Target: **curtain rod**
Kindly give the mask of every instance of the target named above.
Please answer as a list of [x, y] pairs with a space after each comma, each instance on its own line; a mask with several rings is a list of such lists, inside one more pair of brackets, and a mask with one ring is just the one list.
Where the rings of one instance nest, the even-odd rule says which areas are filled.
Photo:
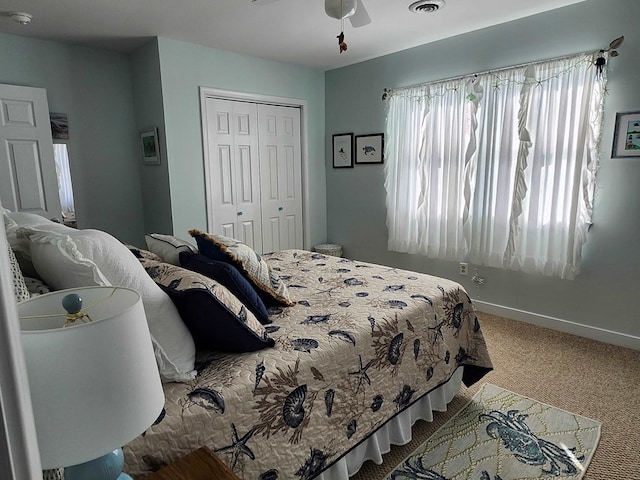
[[487, 70], [485, 71], [461, 75], [442, 79], [438, 79], [408, 86], [393, 88], [395, 89], [384, 88], [382, 98], [383, 102], [392, 92], [396, 91], [421, 87], [438, 82], [452, 81], [492, 73], [498, 73], [504, 71], [523, 67], [531, 65], [537, 65], [543, 63], [571, 58], [573, 57], [586, 56], [598, 54], [601, 56], [606, 52], [611, 51], [611, 56], [616, 56], [619, 54], [615, 49], [621, 45], [624, 39], [624, 35], [613, 40], [606, 49], [596, 50], [561, 56], [553, 58], [523, 63], [516, 65]]
[[402, 87], [397, 87], [392, 89], [386, 88], [383, 89], [383, 100], [386, 99], [386, 96], [395, 91], [404, 90], [423, 87], [435, 83], [459, 80], [470, 77], [475, 77], [486, 74], [493, 73], [499, 73], [508, 70], [515, 69], [531, 65], [535, 65], [547, 62], [561, 60], [574, 57], [593, 55], [599, 51], [592, 51], [590, 52], [585, 52], [553, 58], [549, 59], [523, 63], [516, 65], [487, 70], [479, 72], [460, 75], [442, 79], [438, 79], [420, 83]]

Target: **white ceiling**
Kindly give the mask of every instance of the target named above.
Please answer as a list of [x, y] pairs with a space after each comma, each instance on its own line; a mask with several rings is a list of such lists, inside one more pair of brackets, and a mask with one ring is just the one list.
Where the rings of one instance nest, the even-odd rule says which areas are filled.
[[279, 0], [261, 5], [245, 0], [0, 0], [0, 10], [17, 11], [33, 14], [31, 25], [21, 26], [7, 18], [0, 17], [0, 32], [78, 44], [85, 44], [120, 51], [131, 51], [152, 37], [158, 36], [250, 55], [327, 70], [355, 63], [441, 39], [583, 1], [575, 0], [446, 0], [446, 5], [435, 13], [414, 14], [407, 9], [413, 0], [362, 0], [373, 22], [363, 27], [354, 28], [345, 20], [345, 34], [348, 50], [340, 55], [336, 37], [340, 32], [340, 21], [325, 16], [323, 0]]

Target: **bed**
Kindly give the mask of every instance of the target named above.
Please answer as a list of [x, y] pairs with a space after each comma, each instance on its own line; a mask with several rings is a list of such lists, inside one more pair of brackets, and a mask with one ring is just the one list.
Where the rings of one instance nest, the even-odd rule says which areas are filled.
[[[166, 401], [162, 415], [141, 435], [125, 446], [126, 471], [137, 479], [206, 444], [243, 480], [298, 480], [302, 479], [343, 480], [356, 472], [367, 458], [379, 463], [391, 444], [405, 444], [411, 439], [411, 427], [418, 418], [430, 420], [432, 410], [444, 410], [462, 384], [471, 385], [493, 368], [479, 323], [467, 293], [457, 282], [424, 274], [301, 250], [288, 250], [254, 257], [268, 272], [271, 285], [287, 300], [267, 302], [267, 318], [262, 318], [243, 304], [236, 322], [229, 328], [216, 325], [217, 317], [203, 319], [202, 308], [193, 325], [186, 317], [187, 307], [197, 303], [192, 296], [177, 297], [172, 290], [194, 271], [178, 265], [183, 254], [201, 256], [204, 244], [195, 236], [199, 246], [168, 260], [154, 252], [122, 246], [139, 266], [137, 270], [129, 262], [120, 282], [134, 270], [143, 272], [171, 299], [195, 340], [192, 371], [187, 367], [179, 378], [163, 376]], [[28, 237], [35, 267], [39, 259], [52, 257], [51, 248], [61, 249], [60, 236], [70, 236], [76, 249], [108, 274], [109, 265], [102, 265], [97, 251], [118, 252], [118, 257], [127, 257], [118, 245], [88, 249], [83, 234], [31, 226], [8, 240], [20, 250], [18, 243]], [[234, 328], [252, 327], [251, 347], [244, 351], [223, 352], [224, 346], [238, 337]], [[191, 280], [191, 293], [195, 286], [220, 297], [220, 284]], [[154, 340], [160, 330], [144, 304]], [[216, 327], [205, 333], [197, 327], [204, 324], [206, 328]], [[103, 277], [114, 284], [113, 272]], [[206, 334], [212, 343], [197, 341]], [[39, 253], [37, 245], [49, 248]]]
[[[164, 418], [125, 448], [128, 472], [137, 476], [206, 444], [243, 479], [343, 479], [351, 472], [345, 455], [355, 450], [352, 470], [359, 467], [357, 456], [368, 457], [358, 446], [400, 413], [420, 417], [419, 400], [438, 402], [437, 408], [443, 409], [462, 381], [470, 385], [492, 368], [478, 322], [467, 294], [457, 282], [382, 266], [298, 250], [289, 250], [262, 256], [285, 282], [296, 305], [270, 308], [271, 324], [265, 326], [275, 346], [246, 354], [200, 353], [197, 364], [198, 375], [192, 382], [167, 385]], [[415, 411], [406, 412], [414, 404]]]

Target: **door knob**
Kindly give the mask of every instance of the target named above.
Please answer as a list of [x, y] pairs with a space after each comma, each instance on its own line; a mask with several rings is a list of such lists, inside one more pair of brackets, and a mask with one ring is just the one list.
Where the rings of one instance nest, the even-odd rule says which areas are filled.
[[278, 207], [278, 211], [282, 211], [283, 209], [283, 207]]
[[237, 216], [242, 216], [243, 214], [243, 212], [239, 211], [241, 212], [237, 212]]

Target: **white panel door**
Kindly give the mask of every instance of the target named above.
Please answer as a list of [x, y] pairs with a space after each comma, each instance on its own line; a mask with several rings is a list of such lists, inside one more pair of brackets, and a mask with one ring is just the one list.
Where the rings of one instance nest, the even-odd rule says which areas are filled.
[[294, 248], [303, 249], [303, 236], [301, 167], [300, 109], [293, 107], [262, 105], [258, 106], [262, 213], [263, 245], [264, 253]]
[[258, 156], [257, 109], [256, 104], [212, 98], [206, 98], [206, 128], [208, 155], [206, 162], [208, 214], [208, 229], [213, 233], [235, 238], [245, 243], [258, 252], [263, 250], [260, 200], [259, 161]]
[[3, 205], [10, 210], [34, 213], [50, 218], [61, 218], [61, 211], [54, 158], [46, 89], [0, 84], [0, 198]]

